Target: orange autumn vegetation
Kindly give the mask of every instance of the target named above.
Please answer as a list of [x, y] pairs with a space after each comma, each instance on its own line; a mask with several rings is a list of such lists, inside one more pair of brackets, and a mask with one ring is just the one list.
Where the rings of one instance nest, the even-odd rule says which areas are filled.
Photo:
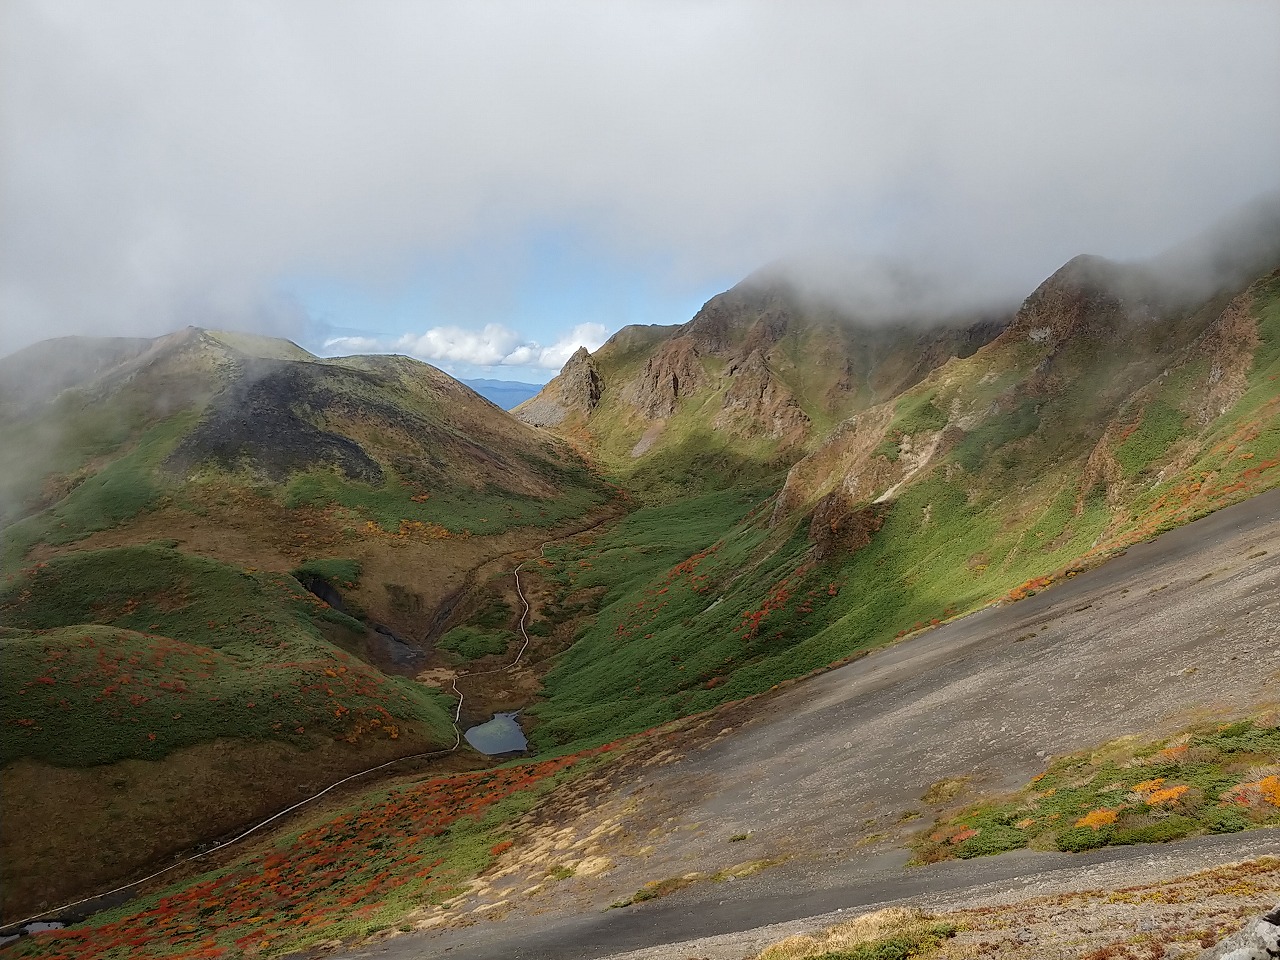
[[1113, 809], [1101, 808], [1092, 811], [1077, 820], [1075, 826], [1080, 827], [1087, 827], [1096, 829], [1116, 823], [1117, 817], [1117, 811]]
[[[478, 820], [496, 804], [617, 745], [609, 745], [543, 762], [442, 777], [393, 791], [384, 798], [346, 811], [187, 886], [170, 890], [148, 906], [99, 925], [72, 927], [28, 936], [15, 952], [19, 957], [47, 960], [94, 960], [105, 956], [137, 958], [238, 957], [300, 948], [328, 925], [345, 920], [387, 920], [387, 903], [424, 903], [454, 895], [468, 875], [449, 863], [449, 828], [462, 819]], [[495, 857], [512, 845], [506, 839], [483, 848]]]
[[1152, 806], [1156, 806], [1165, 803], [1171, 802], [1178, 799], [1188, 792], [1189, 788], [1187, 785], [1175, 785], [1170, 787], [1154, 791], [1146, 796], [1146, 802]]

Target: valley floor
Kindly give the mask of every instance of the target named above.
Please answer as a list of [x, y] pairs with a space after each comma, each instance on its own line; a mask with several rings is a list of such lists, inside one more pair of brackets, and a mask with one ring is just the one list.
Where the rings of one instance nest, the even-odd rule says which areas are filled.
[[[1048, 758], [1128, 735], [1159, 736], [1201, 722], [1276, 705], [1275, 626], [1280, 600], [1280, 491], [1273, 491], [1142, 544], [1104, 566], [1013, 605], [992, 608], [749, 702], [725, 708], [599, 774], [570, 785], [533, 816], [518, 840], [460, 903], [422, 913], [417, 933], [359, 950], [358, 957], [599, 957], [904, 897], [976, 899], [975, 883], [1018, 889], [1053, 870], [1116, 863], [1115, 886], [1151, 879], [1138, 863], [1177, 864], [1165, 877], [1280, 849], [1275, 831], [1081, 855], [1024, 853], [907, 869], [904, 842], [945, 807], [1018, 787], [1044, 770]], [[654, 881], [667, 881], [673, 892], [663, 900], [610, 909]], [[662, 956], [740, 956], [751, 949], [738, 945], [739, 953], [681, 953], [671, 946]], [[954, 780], [959, 794], [937, 788]]]

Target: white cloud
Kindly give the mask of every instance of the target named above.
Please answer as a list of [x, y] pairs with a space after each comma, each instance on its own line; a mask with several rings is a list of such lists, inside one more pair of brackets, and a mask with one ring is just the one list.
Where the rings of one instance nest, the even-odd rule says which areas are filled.
[[[1151, 254], [1277, 184], [1280, 5], [1273, 0], [1144, 0], [1084, 4], [1071, 0], [914, 0], [895, 4], [768, 0], [497, 3], [305, 0], [3, 0], [0, 20], [0, 351], [18, 341], [73, 332], [158, 332], [202, 317], [226, 326], [249, 314], [266, 330], [290, 315], [264, 307], [285, 276], [322, 277], [375, 290], [400, 284], [423, 260], [486, 259], [499, 242], [564, 227], [616, 258], [663, 262], [694, 276], [741, 274], [804, 247], [949, 260], [976, 284], [1019, 295], [1075, 253]], [[479, 355], [486, 345], [448, 337], [427, 347]], [[495, 334], [487, 345], [504, 357], [523, 344]]]
[[396, 348], [413, 356], [435, 362], [451, 362], [487, 366], [501, 364], [506, 356], [520, 344], [520, 337], [516, 332], [500, 324], [488, 324], [478, 332], [455, 326], [443, 326], [430, 329], [422, 334], [405, 334], [396, 341]]
[[372, 338], [360, 336], [344, 336], [327, 339], [323, 345], [326, 351], [338, 352], [347, 351], [354, 353], [371, 353], [383, 348], [379, 340]]
[[568, 334], [546, 348], [534, 342], [523, 344], [504, 358], [503, 365], [528, 366], [550, 370], [559, 370], [574, 352], [581, 346], [593, 352], [603, 344], [609, 335], [608, 331], [603, 325], [596, 323], [584, 323], [578, 325]]
[[[580, 345], [594, 352], [607, 338], [610, 332], [600, 323], [582, 323], [550, 346], [543, 346], [535, 341], [522, 339], [518, 333], [500, 324], [488, 324], [478, 332], [455, 326], [443, 326], [430, 329], [421, 334], [406, 334], [394, 341], [393, 346], [397, 350], [432, 363], [525, 367], [557, 371]], [[329, 343], [364, 341], [356, 350], [366, 352], [380, 342], [364, 338], [340, 338]]]

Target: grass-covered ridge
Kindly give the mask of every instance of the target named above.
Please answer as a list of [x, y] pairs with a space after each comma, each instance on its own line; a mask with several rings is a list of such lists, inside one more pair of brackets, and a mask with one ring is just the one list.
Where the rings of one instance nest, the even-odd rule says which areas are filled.
[[1232, 832], [1280, 823], [1280, 728], [1274, 715], [1195, 729], [1175, 737], [1145, 742], [1126, 737], [1095, 751], [1077, 753], [1054, 761], [1046, 771], [1016, 794], [970, 806], [943, 819], [919, 837], [915, 845], [918, 859], [925, 862], [980, 856], [1024, 848], [1076, 851], [1111, 845], [1169, 841], [1196, 834]]
[[24, 756], [62, 765], [85, 766], [130, 758], [159, 759], [177, 748], [222, 737], [280, 740], [303, 747], [324, 740], [411, 737], [414, 742], [451, 742], [452, 732], [446, 703], [427, 687], [386, 675], [338, 649], [324, 637], [321, 627], [358, 629], [359, 625], [322, 604], [289, 576], [241, 570], [164, 547], [148, 546], [75, 553], [40, 564], [13, 578], [0, 593], [0, 614], [11, 629], [0, 641], [0, 756], [5, 762]]
[[34, 543], [57, 545], [72, 543], [94, 532], [115, 527], [155, 504], [162, 493], [162, 485], [155, 475], [158, 466], [196, 419], [192, 414], [180, 414], [150, 428], [132, 449], [101, 469], [79, 480], [66, 496], [46, 510], [5, 527], [3, 552], [0, 556], [0, 569], [14, 570]]

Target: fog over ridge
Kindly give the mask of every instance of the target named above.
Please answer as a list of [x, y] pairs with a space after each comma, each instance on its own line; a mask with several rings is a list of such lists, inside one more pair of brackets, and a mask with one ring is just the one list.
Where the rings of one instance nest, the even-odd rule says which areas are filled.
[[[734, 2], [504, 5], [279, 0], [273, 3], [128, 0], [118, 3], [9, 1], [0, 11], [0, 350], [68, 332], [153, 335], [188, 324], [261, 330], [320, 345], [326, 338], [297, 278], [321, 276], [375, 292], [402, 284], [427, 262], [459, 261], [447, 313], [395, 321], [389, 339], [434, 350], [446, 330], [481, 337], [487, 324], [502, 327], [475, 351], [547, 362], [577, 326], [608, 324], [606, 316], [565, 315], [561, 334], [529, 334], [503, 296], [547, 230], [560, 230], [617, 260], [666, 264], [672, 284], [695, 285], [700, 276], [742, 276], [777, 260], [842, 263], [886, 261], [944, 279], [945, 296], [978, 304], [1015, 301], [1076, 253], [1147, 259], [1277, 184], [1280, 5], [1264, 2], [870, 4]], [[815, 274], [850, 288], [842, 266]]]

